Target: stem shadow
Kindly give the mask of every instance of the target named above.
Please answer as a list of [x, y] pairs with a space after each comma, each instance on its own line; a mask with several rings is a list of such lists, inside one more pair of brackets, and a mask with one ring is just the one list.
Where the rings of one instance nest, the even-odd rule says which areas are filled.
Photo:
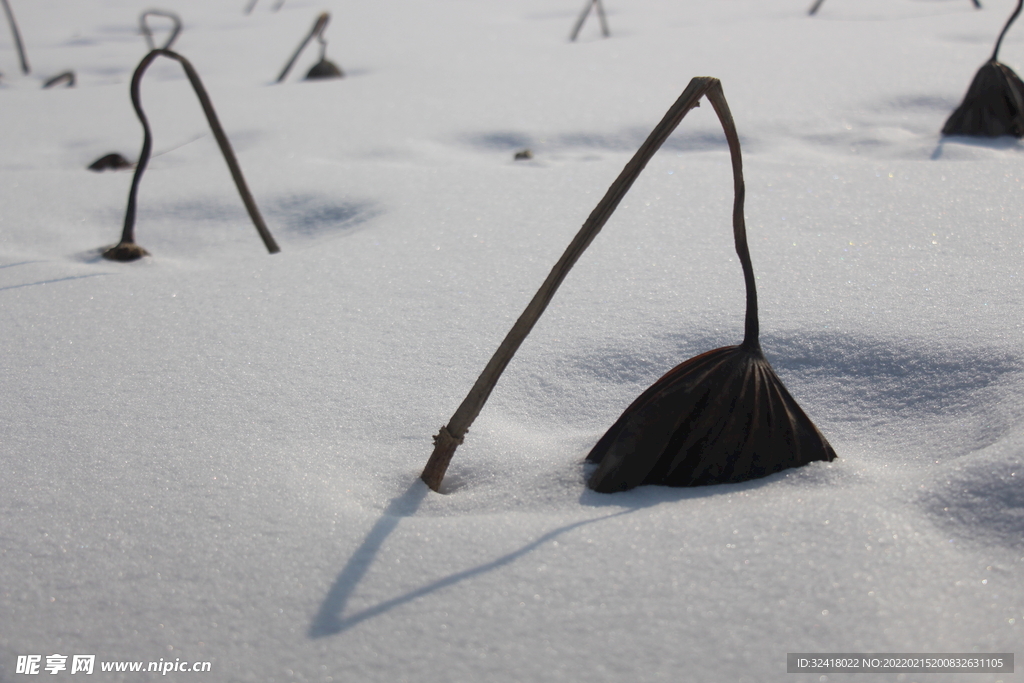
[[575, 522], [550, 531], [531, 542], [490, 562], [457, 572], [350, 615], [343, 616], [349, 599], [373, 562], [384, 542], [397, 526], [402, 517], [411, 516], [418, 508], [430, 489], [418, 478], [406, 492], [392, 500], [388, 507], [334, 581], [308, 631], [309, 638], [320, 638], [341, 633], [363, 622], [387, 612], [396, 607], [478, 575], [484, 574], [511, 563], [558, 536], [584, 525], [631, 513], [660, 501], [636, 505], [604, 516]]

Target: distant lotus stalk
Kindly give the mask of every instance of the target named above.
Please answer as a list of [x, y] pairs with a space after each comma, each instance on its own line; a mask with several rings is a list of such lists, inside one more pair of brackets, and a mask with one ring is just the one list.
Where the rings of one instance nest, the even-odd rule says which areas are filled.
[[296, 61], [309, 42], [315, 37], [321, 46], [320, 59], [310, 70], [306, 75], [306, 79], [338, 78], [344, 76], [342, 70], [336, 65], [325, 58], [326, 44], [323, 34], [330, 19], [329, 13], [325, 12], [318, 16], [309, 34], [303, 39], [294, 53], [282, 70], [275, 82], [280, 83], [285, 79]]
[[714, 350], [678, 366], [636, 400], [594, 448], [587, 460], [601, 463], [587, 485], [596, 490], [608, 492], [627, 489], [642, 484], [695, 485], [748, 479], [814, 460], [834, 460], [835, 452], [777, 378], [760, 350], [755, 282], [747, 244], [743, 207], [745, 194], [738, 136], [718, 78], [694, 78], [610, 187], [505, 338], [448, 424], [434, 438], [434, 449], [421, 477], [432, 490], [438, 490], [452, 457], [512, 357], [547, 306], [565, 276], [605, 224], [648, 162], [685, 116], [706, 95], [724, 127], [733, 165], [735, 192], [733, 227], [736, 248], [743, 270], [747, 294], [745, 336], [742, 345]]
[[[815, 0], [808, 12], [809, 15], [813, 16], [818, 10], [822, 4], [823, 4], [824, 0]], [[979, 0], [971, 0], [975, 8], [980, 9], [981, 5]]]
[[164, 44], [160, 49], [169, 50], [179, 35], [182, 27], [182, 23], [180, 17], [176, 14], [172, 12], [163, 10], [149, 10], [142, 13], [139, 18], [140, 30], [145, 39], [150, 50], [157, 49], [153, 39], [153, 35], [147, 20], [149, 16], [158, 16], [170, 19], [173, 23], [173, 28], [168, 38]]
[[131, 186], [120, 243], [104, 252], [103, 256], [108, 259], [122, 261], [133, 261], [149, 253], [136, 243], [134, 233], [138, 187], [152, 151], [152, 134], [140, 101], [140, 86], [142, 77], [149, 65], [160, 55], [179, 61], [194, 89], [244, 204], [269, 253], [276, 253], [280, 250], [265, 223], [247, 186], [229, 142], [220, 124], [212, 104], [197, 73], [189, 61], [177, 53], [164, 49], [155, 49], [146, 55], [135, 70], [131, 84], [131, 96], [133, 105], [144, 130], [144, 141]]
[[19, 30], [12, 11], [7, 0], [0, 0], [3, 6], [13, 37], [14, 42], [19, 55], [22, 72], [26, 75], [29, 74], [30, 70]]
[[603, 37], [609, 37], [610, 35], [605, 13], [601, 0], [586, 0], [586, 3], [574, 27], [570, 37], [570, 41], [575, 41], [591, 10], [595, 8], [599, 19]]
[[76, 82], [75, 72], [71, 71], [66, 71], [51, 78], [43, 84], [43, 89], [48, 89], [56, 86], [64, 82], [68, 88], [75, 86]]
[[949, 117], [942, 130], [943, 135], [959, 135], [993, 137], [1009, 135], [1019, 138], [1024, 137], [1024, 83], [1010, 67], [998, 61], [998, 53], [1004, 36], [1021, 11], [1024, 0], [1020, 0], [998, 37], [991, 57], [977, 72], [962, 103]]
[[[259, 0], [251, 0], [243, 11], [247, 15], [251, 13], [258, 1]], [[277, 0], [271, 11], [277, 12], [283, 5], [285, 0]]]

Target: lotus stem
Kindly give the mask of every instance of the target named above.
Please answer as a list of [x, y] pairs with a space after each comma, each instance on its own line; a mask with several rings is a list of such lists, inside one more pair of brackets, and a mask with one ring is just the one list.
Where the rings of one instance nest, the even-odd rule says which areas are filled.
[[151, 155], [152, 147], [152, 135], [148, 120], [142, 108], [140, 94], [140, 84], [145, 71], [154, 60], [160, 55], [179, 61], [194, 89], [244, 204], [269, 253], [276, 253], [280, 250], [264, 221], [247, 186], [236, 158], [199, 76], [189, 61], [179, 54], [166, 49], [154, 49], [144, 57], [136, 69], [131, 82], [131, 96], [133, 105], [144, 130], [144, 141], [131, 186], [121, 241], [118, 245], [104, 253], [105, 257], [115, 260], [132, 260], [146, 254], [145, 250], [135, 244], [134, 231], [138, 187]]
[[275, 82], [280, 83], [285, 79], [296, 61], [309, 42], [315, 37], [319, 38], [321, 43], [323, 43], [322, 34], [328, 24], [330, 17], [329, 13], [325, 12], [318, 16], [310, 32], [302, 41], [290, 59], [284, 67]]
[[[245, 14], [250, 14], [255, 6], [259, 0], [251, 0], [247, 6], [244, 11]], [[283, 5], [285, 0], [278, 0], [272, 8], [272, 11], [276, 12], [281, 9]]]
[[708, 96], [725, 129], [733, 163], [736, 198], [733, 215], [734, 235], [737, 253], [743, 267], [747, 293], [747, 307], [744, 346], [756, 347], [758, 334], [756, 293], [743, 216], [744, 188], [738, 135], [718, 79], [710, 77], [695, 77], [611, 185], [502, 342], [451, 419], [434, 438], [435, 447], [420, 478], [432, 489], [438, 491], [445, 473], [458, 446], [485, 403], [504, 370], [549, 303], [569, 271], [603, 227], [649, 161], [690, 110], [698, 106], [702, 96]]
[[143, 35], [150, 50], [157, 49], [153, 39], [153, 35], [147, 21], [148, 16], [160, 16], [170, 19], [174, 25], [170, 35], [166, 42], [160, 49], [168, 50], [176, 40], [182, 28], [182, 23], [180, 17], [176, 14], [172, 12], [161, 10], [148, 10], [139, 16], [140, 31]]
[[1, 0], [13, 37], [19, 56], [22, 72], [27, 76], [30, 72], [30, 68], [27, 59], [19, 30], [12, 11], [7, 0]]
[[1019, 15], [1024, 4], [1024, 0], [1019, 0], [1018, 4], [1002, 30], [995, 45], [990, 61], [998, 61], [998, 53], [1003, 39], [1011, 25]]
[[608, 38], [610, 35], [604, 10], [601, 0], [587, 0], [585, 5], [574, 27], [570, 37], [571, 42], [575, 42], [581, 29], [592, 8], [595, 8], [599, 18], [603, 36]]

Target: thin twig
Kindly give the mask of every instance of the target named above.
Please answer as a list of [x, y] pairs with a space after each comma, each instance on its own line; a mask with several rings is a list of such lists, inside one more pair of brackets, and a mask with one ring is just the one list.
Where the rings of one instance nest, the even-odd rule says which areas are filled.
[[569, 40], [573, 43], [577, 38], [579, 33], [592, 8], [596, 7], [600, 22], [603, 36], [608, 38], [610, 35], [604, 10], [601, 0], [587, 0], [585, 5], [574, 27]]
[[[504, 370], [549, 303], [571, 268], [603, 227], [648, 162], [689, 111], [698, 105], [701, 97], [713, 92], [718, 93], [712, 103], [723, 122], [735, 163], [739, 154], [738, 139], [718, 78], [696, 77], [690, 83], [616, 179], [581, 228], [505, 338], [452, 418], [434, 438], [434, 449], [421, 477], [430, 488], [437, 491], [456, 449], [482, 408]], [[748, 295], [748, 301], [745, 344], [757, 342], [756, 296], [742, 216], [742, 175], [736, 175], [737, 203], [734, 208], [734, 229], [737, 251], [743, 266]], [[741, 166], [734, 166], [734, 173], [741, 174]]]
[[601, 27], [603, 37], [610, 37], [610, 32], [609, 30], [605, 12], [603, 6], [602, 0], [594, 0]]
[[153, 35], [147, 21], [147, 16], [160, 16], [170, 19], [174, 25], [170, 35], [166, 42], [160, 49], [170, 49], [170, 48], [180, 33], [182, 26], [181, 18], [176, 14], [172, 12], [161, 10], [149, 10], [142, 13], [139, 18], [140, 30], [145, 39], [150, 50], [157, 49], [153, 39]]
[[15, 45], [19, 55], [22, 71], [25, 75], [29, 74], [30, 70], [19, 30], [14, 17], [13, 13], [7, 0], [1, 0], [5, 13], [12, 32]]
[[325, 29], [330, 18], [329, 13], [325, 12], [319, 15], [308, 35], [302, 41], [295, 52], [282, 70], [275, 82], [280, 83], [285, 79], [296, 61], [309, 42], [315, 37], [318, 37], [323, 43], [322, 34]]
[[179, 54], [165, 49], [155, 49], [146, 55], [137, 67], [131, 82], [131, 96], [133, 105], [144, 130], [144, 141], [131, 186], [121, 241], [111, 252], [123, 245], [135, 245], [134, 232], [138, 187], [152, 152], [152, 133], [141, 104], [140, 87], [142, 77], [149, 65], [159, 56], [163, 55], [180, 63], [192, 85], [245, 206], [269, 253], [276, 253], [280, 250], [265, 223], [247, 186], [236, 158], [198, 74], [189, 61]]
[[[251, 0], [247, 6], [244, 11], [245, 14], [250, 14], [255, 6], [259, 0]], [[285, 0], [278, 0], [272, 8], [273, 13], [279, 11], [283, 5]]]

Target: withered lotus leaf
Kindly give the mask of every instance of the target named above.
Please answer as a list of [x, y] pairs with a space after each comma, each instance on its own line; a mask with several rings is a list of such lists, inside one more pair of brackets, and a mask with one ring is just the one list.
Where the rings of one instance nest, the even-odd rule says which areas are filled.
[[741, 345], [714, 349], [676, 366], [638, 397], [593, 448], [586, 461], [600, 464], [587, 483], [595, 491], [610, 493], [641, 485], [694, 486], [744, 481], [817, 460], [833, 460], [836, 456], [830, 444], [796, 403], [757, 346]]
[[994, 137], [1009, 135], [1019, 138], [1024, 137], [1024, 83], [1010, 67], [998, 61], [998, 54], [1002, 40], [1024, 5], [1024, 0], [1019, 0], [1016, 8], [1007, 21], [997, 40], [991, 57], [979, 70], [972, 81], [962, 103], [948, 118], [942, 130], [943, 135], [956, 135]]

